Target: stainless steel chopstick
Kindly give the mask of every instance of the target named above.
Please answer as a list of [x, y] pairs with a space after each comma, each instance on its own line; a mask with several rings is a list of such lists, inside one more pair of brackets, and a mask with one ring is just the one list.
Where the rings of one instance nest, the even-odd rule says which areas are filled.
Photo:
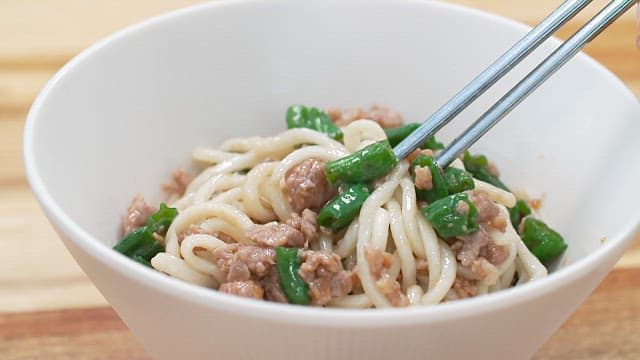
[[402, 159], [423, 143], [428, 137], [432, 136], [500, 79], [561, 27], [589, 4], [593, 0], [567, 0], [528, 33], [460, 91], [444, 105], [423, 122], [421, 126], [394, 148], [394, 153], [398, 159]]
[[594, 17], [550, 55], [468, 128], [442, 151], [437, 156], [436, 161], [440, 167], [446, 167], [457, 157], [466, 150], [537, 88], [569, 60], [579, 52], [585, 45], [596, 37], [608, 26], [635, 4], [637, 0], [613, 0]]

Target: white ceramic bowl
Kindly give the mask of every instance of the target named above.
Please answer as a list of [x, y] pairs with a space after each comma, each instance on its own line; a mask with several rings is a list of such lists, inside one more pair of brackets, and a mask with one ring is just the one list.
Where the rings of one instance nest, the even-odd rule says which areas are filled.
[[[517, 359], [530, 357], [607, 274], [638, 227], [640, 164], [635, 157], [640, 151], [640, 107], [636, 98], [608, 70], [580, 54], [474, 147], [498, 162], [507, 183], [544, 197], [545, 219], [565, 235], [569, 247], [560, 269], [540, 281], [488, 296], [431, 307], [361, 311], [296, 307], [242, 299], [188, 284], [140, 266], [112, 251], [124, 209], [135, 192], [159, 200], [159, 184], [167, 179], [171, 170], [188, 163], [192, 147], [217, 144], [228, 137], [275, 133], [284, 129], [283, 111], [292, 103], [355, 106], [376, 102], [393, 106], [414, 122], [422, 120], [526, 31], [526, 26], [473, 10], [436, 2], [409, 0], [249, 1], [211, 3], [178, 11], [126, 29], [91, 47], [66, 65], [43, 90], [30, 111], [25, 131], [25, 161], [30, 183], [49, 219], [74, 257], [150, 354], [159, 359], [382, 359], [463, 358]], [[448, 141], [534, 64], [529, 60], [439, 136]], [[552, 40], [534, 58], [539, 59], [558, 43]]]

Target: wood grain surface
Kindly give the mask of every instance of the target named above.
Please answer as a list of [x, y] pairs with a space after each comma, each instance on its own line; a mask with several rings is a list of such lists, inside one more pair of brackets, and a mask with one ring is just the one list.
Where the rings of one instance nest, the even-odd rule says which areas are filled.
[[[67, 359], [145, 359], [149, 358], [136, 340], [112, 309], [104, 308], [73, 309], [0, 315], [0, 359], [28, 359], [41, 357], [46, 352], [46, 358]], [[637, 359], [640, 352], [640, 339], [637, 335], [640, 324], [640, 269], [631, 268], [614, 270], [592, 295], [545, 345], [536, 355], [534, 359]], [[611, 311], [617, 308], [625, 311]]]
[[[0, 359], [54, 358], [59, 359], [145, 358], [144, 353], [99, 293], [74, 262], [48, 223], [27, 186], [22, 159], [22, 133], [26, 114], [37, 93], [51, 76], [68, 60], [95, 41], [125, 26], [164, 12], [199, 2], [192, 0], [92, 0], [6, 0], [0, 2], [0, 162], [0, 249], [0, 286], [0, 346]], [[634, 333], [640, 328], [638, 321], [638, 279], [640, 272], [640, 237], [617, 264], [617, 269], [600, 288], [538, 355], [542, 358], [600, 358], [640, 358], [640, 347]], [[629, 12], [588, 47], [586, 52], [619, 76], [636, 95], [640, 96], [640, 52], [634, 45], [637, 32], [633, 17]], [[492, 12], [534, 25], [558, 4], [560, 0], [457, 0], [449, 1]], [[596, 0], [593, 5], [558, 34], [565, 38], [607, 1]], [[607, 296], [608, 292], [616, 294], [616, 298]]]

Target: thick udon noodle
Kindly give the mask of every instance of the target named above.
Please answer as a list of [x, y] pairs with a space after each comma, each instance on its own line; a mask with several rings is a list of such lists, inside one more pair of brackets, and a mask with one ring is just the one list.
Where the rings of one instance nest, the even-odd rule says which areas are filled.
[[[183, 196], [170, 200], [170, 206], [178, 208], [179, 214], [169, 228], [165, 238], [166, 251], [156, 255], [151, 262], [154, 268], [171, 276], [198, 285], [215, 288], [225, 281], [225, 276], [207, 256], [208, 252], [226, 243], [215, 236], [206, 234], [186, 235], [180, 243], [179, 238], [193, 223], [211, 233], [225, 233], [241, 244], [253, 244], [245, 232], [255, 223], [263, 224], [273, 221], [285, 222], [293, 213], [284, 193], [284, 177], [289, 169], [307, 159], [331, 161], [351, 153], [373, 142], [386, 139], [385, 132], [377, 123], [369, 120], [358, 120], [342, 128], [344, 135], [343, 144], [307, 128], [290, 129], [272, 137], [254, 137], [228, 140], [217, 149], [203, 148], [193, 151], [194, 159], [211, 165], [199, 174], [188, 186]], [[312, 245], [312, 250], [329, 250], [339, 255], [347, 269], [352, 269], [357, 263], [357, 274], [365, 292], [333, 299], [328, 306], [349, 308], [391, 307], [390, 301], [376, 286], [365, 251], [366, 247], [390, 251], [393, 255], [393, 262], [389, 270], [390, 276], [402, 275], [401, 287], [412, 305], [430, 305], [457, 298], [452, 288], [457, 275], [470, 271], [457, 262], [454, 252], [446, 242], [439, 238], [433, 228], [419, 210], [414, 185], [408, 170], [408, 163], [403, 161], [393, 172], [376, 183], [376, 188], [363, 205], [359, 215], [346, 230], [334, 235], [321, 232], [319, 241]], [[483, 182], [475, 180], [476, 189], [486, 192], [499, 207], [502, 216], [506, 217], [507, 231], [490, 230], [489, 235], [495, 244], [505, 246], [509, 252], [506, 260], [496, 267], [494, 272], [478, 282], [478, 295], [493, 292], [511, 286], [517, 275], [517, 285], [547, 276], [547, 269], [527, 248], [510, 222], [507, 207], [512, 207], [516, 200], [513, 194]], [[415, 267], [417, 259], [425, 259], [428, 265], [428, 276], [420, 275]], [[464, 167], [459, 160], [453, 166]]]

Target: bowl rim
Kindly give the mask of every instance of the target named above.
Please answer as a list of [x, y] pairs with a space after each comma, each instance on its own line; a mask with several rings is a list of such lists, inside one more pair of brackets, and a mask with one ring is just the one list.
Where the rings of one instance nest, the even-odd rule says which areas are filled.
[[[65, 76], [74, 71], [75, 67], [113, 43], [125, 39], [129, 36], [204, 11], [217, 11], [260, 3], [264, 0], [228, 0], [194, 5], [165, 13], [126, 27], [98, 41], [75, 56], [58, 71], [41, 90], [31, 107], [26, 118], [23, 139], [23, 157], [28, 183], [49, 220], [70, 241], [102, 265], [139, 284], [170, 296], [206, 307], [248, 317], [260, 318], [276, 322], [304, 324], [312, 326], [357, 327], [405, 326], [427, 322], [441, 322], [449, 319], [476, 315], [515, 305], [533, 298], [540, 297], [572, 282], [597, 268], [608, 254], [622, 249], [640, 229], [640, 212], [626, 227], [607, 237], [607, 241], [585, 257], [559, 269], [543, 279], [484, 296], [431, 306], [366, 310], [308, 307], [252, 300], [223, 293], [175, 279], [157, 271], [139, 265], [113, 250], [75, 222], [56, 201], [49, 192], [36, 164], [35, 135], [39, 117], [48, 98]], [[514, 31], [527, 32], [531, 27], [513, 20], [461, 5], [435, 1], [415, 0], [374, 0], [379, 3], [392, 3], [416, 6], [429, 6], [455, 12], [472, 17], [480, 17], [507, 27]], [[594, 71], [600, 73], [630, 101], [638, 104], [638, 100], [622, 81], [603, 66], [581, 51], [574, 61], [582, 61]], [[558, 46], [561, 42], [557, 38], [547, 40]], [[293, 4], [296, 0], [279, 0], [280, 3]]]

